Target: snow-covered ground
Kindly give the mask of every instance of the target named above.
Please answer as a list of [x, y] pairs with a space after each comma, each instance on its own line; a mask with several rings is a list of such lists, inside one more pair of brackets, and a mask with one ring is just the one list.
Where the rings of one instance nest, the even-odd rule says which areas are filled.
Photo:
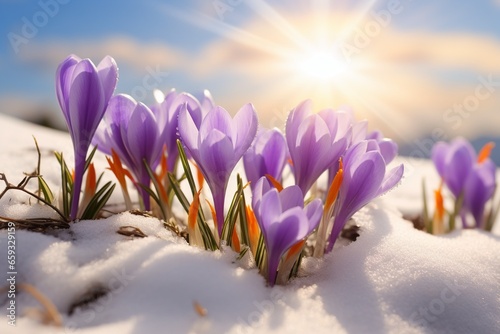
[[[159, 220], [126, 213], [95, 221], [82, 221], [72, 225], [71, 229], [45, 234], [16, 230], [16, 282], [32, 284], [56, 305], [63, 319], [63, 328], [43, 325], [27, 312], [40, 306], [32, 296], [20, 290], [16, 296], [17, 327], [10, 326], [6, 316], [9, 299], [6, 291], [1, 291], [0, 302], [3, 316], [0, 321], [0, 333], [266, 333], [500, 333], [500, 239], [498, 235], [475, 230], [457, 231], [445, 236], [434, 236], [415, 230], [409, 222], [402, 219], [398, 209], [416, 213], [421, 207], [421, 177], [425, 175], [430, 188], [438, 179], [428, 161], [410, 161], [407, 175], [400, 187], [364, 208], [354, 217], [361, 230], [357, 241], [336, 249], [322, 260], [306, 259], [299, 277], [286, 286], [266, 287], [264, 278], [254, 269], [248, 269], [248, 259], [237, 260], [237, 255], [229, 249], [212, 253], [191, 247], [165, 229]], [[59, 167], [49, 151], [64, 151], [67, 161], [71, 161], [71, 143], [68, 135], [0, 116], [0, 173], [6, 173], [13, 184], [22, 178], [21, 172], [31, 172], [37, 164], [32, 135], [37, 138], [43, 154], [42, 172], [50, 184], [55, 186], [59, 179]], [[38, 206], [26, 204], [11, 204], [22, 202], [24, 197], [13, 193], [0, 202], [0, 215], [33, 217], [42, 214]], [[7, 279], [7, 230], [0, 232], [0, 273]], [[148, 237], [134, 238], [116, 234], [119, 227], [128, 225], [141, 229]], [[107, 164], [99, 153], [96, 159], [98, 170], [103, 170]], [[116, 191], [112, 201], [120, 202], [120, 192]]]

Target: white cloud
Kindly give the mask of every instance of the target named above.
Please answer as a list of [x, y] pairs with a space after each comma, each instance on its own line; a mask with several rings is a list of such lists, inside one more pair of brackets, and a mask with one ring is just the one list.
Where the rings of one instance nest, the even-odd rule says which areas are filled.
[[96, 63], [105, 56], [110, 54], [117, 61], [118, 65], [125, 64], [142, 71], [146, 66], [158, 66], [162, 68], [172, 68], [182, 66], [185, 56], [183, 53], [167, 45], [158, 43], [140, 43], [133, 39], [126, 37], [113, 37], [97, 41], [78, 41], [74, 42], [62, 41], [54, 41], [41, 44], [31, 43], [26, 46], [26, 50], [19, 55], [23, 61], [55, 67], [70, 54], [75, 54], [83, 58], [90, 58]]

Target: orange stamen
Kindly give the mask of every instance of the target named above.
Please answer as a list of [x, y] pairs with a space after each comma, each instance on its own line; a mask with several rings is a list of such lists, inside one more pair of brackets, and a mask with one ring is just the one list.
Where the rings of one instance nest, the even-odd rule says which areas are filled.
[[278, 181], [273, 177], [269, 174], [264, 175], [267, 177], [267, 178], [276, 189], [280, 192], [283, 190], [283, 187], [279, 181]]
[[89, 166], [87, 175], [86, 182], [85, 192], [90, 194], [92, 196], [95, 194], [96, 190], [96, 173], [95, 168], [93, 163], [92, 162]]
[[121, 187], [124, 189], [126, 188], [126, 181], [125, 177], [127, 177], [133, 182], [134, 182], [133, 178], [129, 171], [127, 169], [123, 168], [123, 166], [119, 157], [117, 153], [112, 149], [112, 160], [108, 157], [106, 157], [109, 167], [110, 165], [109, 170], [111, 170], [112, 171], [119, 182]]
[[247, 225], [248, 231], [251, 251], [255, 255], [260, 235], [260, 229], [258, 225], [257, 220], [253, 211], [250, 205], [247, 205], [246, 210], [246, 211], [248, 226]]
[[482, 163], [490, 157], [492, 149], [495, 147], [495, 143], [493, 142], [488, 142], [488, 143], [484, 145], [482, 149], [480, 150], [477, 161], [478, 163]]
[[213, 206], [207, 199], [206, 201], [210, 209], [212, 217], [214, 222], [215, 229], [217, 232], [217, 219], [214, 207]]
[[167, 149], [166, 145], [164, 145], [163, 150], [163, 151], [160, 162], [160, 168], [159, 179], [162, 180], [166, 177], [168, 170], [167, 150]]
[[343, 179], [343, 166], [342, 159], [340, 159], [339, 162], [339, 168], [333, 180], [329, 190], [326, 198], [324, 212], [328, 212], [335, 201], [338, 195]]
[[292, 166], [294, 165], [293, 162], [293, 161], [290, 157], [287, 161], [291, 167]]
[[286, 257], [284, 262], [288, 261], [291, 258], [297, 255], [302, 249], [305, 243], [305, 240], [301, 240], [292, 246], [287, 253]]
[[237, 233], [236, 228], [234, 228], [233, 231], [232, 237], [231, 241], [233, 250], [238, 253], [240, 252], [240, 242]]
[[200, 188], [203, 187], [204, 183], [204, 178], [200, 168], [199, 168], [197, 164], [194, 164], [197, 172], [197, 180]]
[[441, 189], [441, 185], [439, 188], [434, 191], [435, 197], [436, 210], [435, 215], [435, 219], [442, 223], [443, 220], [445, 211], [444, 206], [444, 202]]
[[199, 198], [201, 192], [201, 188], [197, 193], [195, 193], [193, 200], [189, 208], [188, 219], [188, 228], [190, 232], [195, 230], [197, 219], [198, 212], [200, 203]]
[[160, 181], [162, 180], [161, 171], [159, 175], [155, 174], [154, 175], [154, 176], [159, 188], [160, 198], [161, 198], [163, 202], [168, 202], [168, 197], [164, 184]]

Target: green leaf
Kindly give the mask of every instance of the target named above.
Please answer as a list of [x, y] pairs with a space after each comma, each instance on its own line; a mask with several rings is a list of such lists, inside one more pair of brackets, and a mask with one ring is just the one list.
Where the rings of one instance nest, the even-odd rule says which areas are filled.
[[185, 175], [187, 179], [193, 195], [197, 192], [195, 183], [189, 164], [188, 160], [180, 140], [177, 140], [177, 144], [179, 153], [179, 157], [185, 173]]
[[98, 215], [101, 210], [107, 202], [112, 194], [115, 188], [116, 184], [113, 184], [112, 181], [109, 181], [101, 188], [96, 192], [85, 209], [80, 219], [95, 219]]
[[[236, 221], [240, 213], [240, 204], [244, 196], [243, 187], [241, 178], [238, 173], [237, 178], [237, 190], [234, 195], [232, 201], [225, 219], [222, 234], [222, 238], [225, 239], [228, 245], [232, 245], [232, 237], [236, 223]], [[246, 213], [244, 214], [245, 218], [246, 218]]]
[[167, 217], [165, 205], [161, 199], [161, 187], [158, 183], [156, 178], [153, 172], [145, 159], [144, 158], [143, 163], [145, 166], [152, 183], [156, 191], [156, 195], [149, 187], [142, 186], [151, 196], [160, 208], [163, 217], [166, 221]]
[[464, 197], [463, 193], [458, 197], [459, 198], [455, 200], [454, 209], [452, 213], [449, 218], [449, 231], [453, 231], [455, 229], [456, 219], [456, 218], [459, 213], [462, 206]]
[[58, 152], [54, 152], [54, 154], [59, 163], [61, 167], [61, 169], [66, 175], [66, 177], [69, 183], [72, 183], [72, 177], [71, 173], [66, 164], [62, 153]]
[[262, 233], [261, 233], [259, 237], [258, 245], [257, 246], [255, 258], [256, 265], [260, 270], [264, 270], [263, 266], [265, 262], [266, 253], [266, 249], [264, 239]]
[[54, 201], [54, 197], [52, 192], [50, 188], [46, 182], [41, 175], [38, 175], [39, 189], [42, 194], [43, 194], [45, 201], [47, 201], [49, 203], [53, 203]]
[[491, 232], [496, 220], [500, 210], [500, 204], [499, 202], [496, 206], [493, 204], [495, 200], [497, 189], [497, 185], [495, 185], [495, 188], [492, 196], [490, 200], [491, 202], [491, 208], [488, 215], [487, 216], [486, 223], [484, 227], [485, 230]]
[[[246, 210], [246, 200], [243, 191], [242, 196], [242, 197], [239, 203], [239, 209], [240, 225], [241, 239], [241, 243], [250, 246], [250, 242], [248, 230], [248, 224]], [[241, 182], [241, 179], [238, 180]]]
[[171, 173], [169, 171], [168, 176], [172, 189], [174, 192], [179, 201], [187, 213], [189, 213], [189, 210], [190, 204], [186, 197], [181, 189], [179, 182], [175, 179], [175, 176]]
[[142, 184], [138, 184], [141, 188], [147, 192], [158, 205], [160, 202], [160, 200], [156, 193], [150, 188]]
[[[36, 174], [40, 179], [41, 175], [41, 153], [36, 137], [33, 136], [37, 153], [37, 163]], [[43, 192], [43, 187], [42, 182], [39, 178], [38, 187], [39, 185], [38, 194], [39, 194]], [[44, 198], [47, 200], [47, 197]], [[48, 189], [49, 191], [50, 193], [50, 189]], [[53, 202], [51, 201], [50, 201], [51, 203]], [[45, 192], [44, 195], [45, 197]]]
[[73, 185], [72, 176], [66, 164], [62, 153], [54, 152], [55, 156], [59, 163], [61, 168], [61, 184], [62, 190], [63, 208], [63, 212], [66, 217], [69, 217], [71, 204], [72, 190]]
[[423, 179], [422, 182], [422, 190], [423, 210], [423, 215], [424, 227], [428, 233], [432, 234], [433, 232], [433, 223], [431, 219], [429, 218], [427, 200], [426, 187], [425, 183], [425, 179]]
[[289, 279], [293, 277], [297, 277], [298, 271], [300, 267], [302, 261], [303, 255], [304, 257], [304, 252], [302, 251], [299, 256], [294, 265], [290, 273], [289, 278]]
[[94, 147], [90, 153], [89, 157], [86, 160], [84, 171], [84, 173], [85, 173], [90, 165], [91, 162], [97, 149], [97, 146], [94, 146]]
[[[218, 245], [212, 232], [205, 219], [200, 204], [200, 208], [198, 211], [198, 216], [197, 220], [204, 243], [206, 250], [214, 250], [218, 249]], [[168, 175], [171, 186], [176, 196], [183, 207], [188, 214], [189, 212], [190, 203], [187, 199], [178, 182], [173, 174], [169, 172]]]
[[[216, 241], [211, 229], [210, 228], [206, 222], [200, 218], [200, 215], [198, 215], [197, 223], [198, 223], [205, 247], [208, 250], [215, 250], [219, 249], [219, 248]], [[201, 211], [200, 209], [199, 212]]]
[[249, 249], [249, 247], [246, 247], [242, 249], [239, 254], [237, 258], [235, 259], [238, 261], [242, 259], [248, 251]]

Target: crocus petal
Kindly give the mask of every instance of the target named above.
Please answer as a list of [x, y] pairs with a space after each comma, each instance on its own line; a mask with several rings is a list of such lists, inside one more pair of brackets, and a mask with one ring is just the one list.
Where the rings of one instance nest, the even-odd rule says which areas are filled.
[[257, 115], [254, 108], [252, 104], [246, 104], [241, 108], [235, 116], [233, 121], [238, 132], [236, 132], [236, 137], [233, 141], [234, 145], [235, 155], [241, 156], [247, 151], [255, 137], [257, 130], [258, 124]]
[[71, 127], [70, 132], [73, 138], [76, 154], [86, 154], [96, 129], [103, 116], [106, 106], [105, 101], [102, 97], [103, 93], [103, 89], [94, 66], [89, 60], [84, 59], [80, 63], [76, 64], [73, 73], [73, 80], [68, 99], [68, 117], [71, 121]]
[[312, 107], [312, 100], [306, 100], [301, 103], [289, 113], [286, 123], [286, 137], [291, 155], [293, 150], [294, 152], [297, 141], [298, 129], [303, 120], [310, 114]]
[[[209, 111], [215, 107], [215, 104], [211, 94], [208, 90], [204, 90], [203, 93], [202, 97], [199, 99], [201, 107], [202, 112], [208, 113], [208, 111]], [[201, 115], [204, 116], [204, 115], [205, 114]]]
[[432, 150], [431, 157], [437, 170], [439, 175], [442, 177], [444, 176], [445, 172], [446, 157], [448, 150], [448, 144], [444, 142], [438, 142], [433, 146]]
[[285, 188], [279, 193], [280, 201], [282, 204], [282, 211], [285, 211], [289, 209], [294, 207], [298, 207], [302, 208], [304, 205], [303, 193], [302, 192], [298, 186], [291, 186], [286, 188]]
[[330, 149], [331, 143], [331, 137], [328, 128], [324, 122], [320, 117], [314, 115], [305, 119], [299, 129], [294, 149], [290, 151], [294, 165], [294, 172], [296, 179], [296, 184], [300, 186], [303, 192], [306, 193], [314, 182], [327, 167], [331, 164], [335, 158], [334, 154], [324, 154]]
[[270, 174], [272, 176], [276, 179], [281, 179], [281, 175], [286, 162], [287, 153], [287, 149], [286, 142], [282, 134], [278, 130], [274, 129], [270, 130], [266, 145], [262, 149], [262, 156], [264, 157], [264, 161], [266, 170], [266, 174]]
[[184, 144], [188, 149], [193, 157], [197, 160], [199, 159], [198, 148], [198, 129], [192, 118], [190, 113], [187, 110], [187, 106], [183, 106], [179, 114], [178, 125], [178, 130], [181, 138]]
[[231, 170], [233, 169], [236, 163], [232, 150], [232, 144], [229, 138], [225, 134], [214, 128], [208, 135], [204, 141], [199, 143], [200, 147], [200, 160], [203, 163], [198, 163], [213, 192], [216, 188], [221, 189], [225, 189]]
[[200, 126], [199, 133], [199, 141], [204, 141], [212, 130], [215, 129], [226, 135], [230, 140], [233, 144], [232, 145], [234, 148], [234, 141], [236, 138], [236, 130], [233, 125], [233, 121], [227, 111], [221, 107], [216, 107], [208, 113], [203, 120]]
[[298, 207], [294, 207], [282, 213], [278, 218], [278, 222], [268, 227], [267, 232], [270, 239], [274, 239], [270, 243], [272, 251], [276, 251], [280, 253], [280, 257], [292, 246], [297, 242], [306, 237], [309, 232], [309, 225], [307, 221], [307, 218], [304, 213], [302, 208]]
[[476, 159], [474, 151], [468, 142], [462, 142], [461, 140], [452, 143], [452, 151], [448, 153], [446, 161], [446, 169], [444, 179], [449, 188], [456, 197], [459, 197], [463, 187], [466, 178]]
[[351, 125], [353, 122], [353, 116], [350, 112], [344, 111], [335, 111], [331, 109], [326, 109], [319, 112], [318, 115], [324, 120], [328, 127], [332, 138], [337, 139], [345, 137], [351, 127]]
[[[292, 240], [295, 240], [295, 236], [300, 225], [300, 218], [294, 215], [290, 215], [284, 218], [284, 223], [287, 229], [283, 231], [287, 235], [283, 234], [279, 235], [279, 239], [274, 239], [275, 232], [273, 236], [269, 235], [265, 239], [271, 241], [274, 243], [266, 242], [266, 247], [268, 251], [267, 256], [267, 266], [268, 276], [267, 280], [272, 287], [276, 283], [277, 273], [280, 261], [287, 249], [293, 246]], [[274, 226], [279, 227], [281, 226], [278, 223]]]
[[159, 159], [161, 152], [158, 148], [158, 144], [157, 140], [158, 136], [158, 130], [155, 118], [153, 114], [149, 108], [143, 104], [139, 102], [136, 107], [130, 118], [127, 136], [129, 154], [133, 158], [136, 165], [142, 167], [144, 164], [143, 160], [146, 160], [147, 163], [151, 163]]
[[260, 210], [260, 204], [262, 200], [263, 195], [273, 188], [272, 187], [268, 179], [264, 176], [263, 176], [256, 182], [255, 186], [252, 191], [252, 207], [256, 217], [258, 221], [261, 221]]
[[307, 234], [310, 234], [314, 229], [318, 227], [322, 214], [322, 203], [320, 199], [316, 199], [311, 202], [304, 208], [304, 212], [306, 215], [308, 222], [308, 230]]
[[69, 128], [71, 128], [71, 120], [68, 114], [68, 98], [72, 83], [72, 77], [73, 71], [76, 65], [81, 59], [74, 55], [70, 55], [60, 64], [57, 70], [56, 77], [56, 94], [61, 108]]
[[398, 146], [393, 140], [387, 139], [383, 139], [380, 141], [378, 141], [379, 150], [383, 157], [386, 163], [387, 164], [388, 164], [397, 156], [398, 150]]
[[98, 74], [103, 87], [105, 100], [109, 100], [111, 97], [116, 86], [118, 78], [118, 70], [117, 65], [114, 59], [109, 56], [105, 56], [102, 60], [97, 67]]
[[386, 174], [378, 191], [377, 197], [378, 196], [380, 196], [384, 194], [393, 188], [400, 182], [402, 177], [403, 177], [404, 171], [404, 165], [402, 164], [400, 165], [395, 167], [388, 172]]
[[365, 139], [369, 139], [370, 138], [366, 138], [366, 134], [368, 126], [368, 122], [367, 120], [363, 120], [356, 123], [352, 125], [352, 133], [351, 144], [349, 145], [354, 145], [361, 141]]
[[348, 186], [348, 190], [342, 203], [346, 211], [354, 213], [377, 195], [380, 186], [385, 174], [385, 163], [380, 153], [371, 151], [373, 152], [367, 152], [362, 159], [351, 167], [346, 166], [347, 173], [350, 180], [344, 179], [343, 185]]
[[251, 183], [251, 187], [253, 188], [260, 177], [267, 175], [271, 175], [274, 179], [279, 180], [281, 179], [282, 172], [286, 163], [287, 153], [287, 149], [286, 142], [282, 134], [276, 129], [268, 130], [262, 129], [258, 131], [257, 136], [254, 142], [243, 156], [243, 162], [246, 176]]
[[265, 170], [265, 164], [263, 156], [256, 153], [254, 148], [250, 147], [243, 157], [243, 162], [245, 173], [247, 179], [250, 183], [250, 184], [253, 189], [258, 179], [264, 175], [260, 175], [260, 171]]
[[496, 185], [496, 166], [490, 161], [485, 161], [484, 163], [475, 165], [467, 177], [464, 188], [464, 206], [471, 212], [475, 219], [477, 227], [482, 227], [483, 221], [485, 206], [489, 199], [493, 196]]
[[135, 163], [127, 148], [128, 142], [128, 130], [130, 118], [136, 107], [137, 103], [131, 96], [119, 94], [110, 99], [106, 113], [110, 119], [110, 123], [108, 126], [108, 130], [105, 143], [107, 144], [109, 150], [115, 150], [127, 167], [137, 172], [137, 168], [135, 168]]
[[266, 230], [266, 231], [270, 231], [272, 225], [277, 223], [282, 212], [283, 212], [279, 194], [276, 189], [272, 189], [263, 195], [260, 209], [262, 215], [265, 215], [266, 219], [263, 219], [262, 224], [262, 228]]

